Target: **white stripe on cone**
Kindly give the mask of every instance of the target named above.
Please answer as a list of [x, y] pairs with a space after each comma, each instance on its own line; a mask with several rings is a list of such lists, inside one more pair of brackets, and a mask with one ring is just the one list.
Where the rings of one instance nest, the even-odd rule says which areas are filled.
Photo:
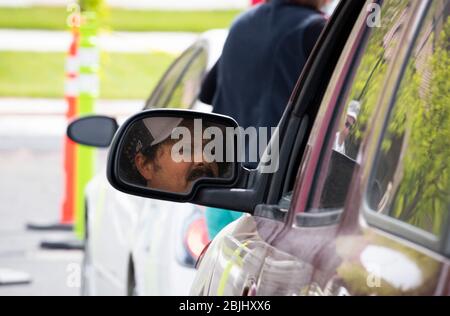
[[78, 82], [79, 86], [79, 93], [83, 93], [88, 94], [93, 96], [97, 96], [99, 92], [99, 79], [97, 75], [95, 74], [80, 74]]
[[70, 56], [66, 58], [65, 70], [67, 75], [74, 75], [78, 73], [79, 69], [79, 59], [75, 56]]
[[96, 48], [80, 48], [79, 53], [79, 66], [82, 67], [97, 67], [99, 63], [99, 50]]
[[68, 97], [74, 97], [78, 96], [78, 78], [74, 77], [76, 78], [66, 78], [66, 80], [64, 86], [65, 96]]

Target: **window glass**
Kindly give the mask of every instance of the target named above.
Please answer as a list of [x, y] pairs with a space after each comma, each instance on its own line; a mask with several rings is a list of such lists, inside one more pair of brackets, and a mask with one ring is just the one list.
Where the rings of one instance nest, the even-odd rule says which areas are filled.
[[[312, 197], [309, 202], [309, 212], [327, 212], [343, 208], [354, 170], [357, 164], [356, 159], [364, 136], [371, 123], [375, 108], [387, 78], [387, 70], [392, 62], [395, 52], [406, 29], [406, 25], [412, 12], [409, 0], [396, 0], [392, 1], [384, 1], [381, 7], [381, 20], [380, 27], [370, 28], [364, 52], [354, 73], [346, 99], [341, 106], [345, 108], [336, 122], [332, 134], [332, 139], [322, 161], [321, 172], [315, 180]], [[329, 89], [336, 89], [331, 84]]]
[[197, 99], [201, 87], [201, 83], [207, 67], [207, 52], [202, 48], [196, 47], [192, 47], [176, 62], [165, 76], [152, 97], [144, 109], [155, 108], [176, 108], [187, 109], [191, 108]]
[[450, 71], [449, 45], [450, 41], [450, 24], [448, 18], [449, 0], [438, 0], [432, 2], [431, 8], [417, 38], [396, 98], [381, 144], [368, 192], [368, 200], [370, 208], [380, 214], [386, 215], [436, 235], [441, 234], [450, 209]]

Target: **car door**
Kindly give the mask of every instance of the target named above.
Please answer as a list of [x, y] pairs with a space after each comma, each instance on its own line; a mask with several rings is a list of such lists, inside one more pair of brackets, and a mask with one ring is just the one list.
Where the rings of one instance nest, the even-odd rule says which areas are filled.
[[437, 295], [448, 294], [448, 268], [449, 194], [448, 170], [450, 162], [447, 143], [448, 97], [448, 1], [400, 1], [380, 2], [382, 20], [379, 28], [370, 28], [366, 25], [355, 27], [354, 34], [355, 41], [347, 46], [348, 56], [344, 54], [326, 93], [304, 157], [291, 209], [295, 211], [290, 228], [274, 242], [277, 248], [290, 254], [298, 263], [311, 266], [298, 277], [304, 287], [288, 285], [290, 295]]
[[[258, 295], [329, 295], [442, 294], [448, 286], [447, 262], [443, 255], [448, 247], [448, 221], [445, 215], [446, 205], [441, 203], [440, 214], [428, 227], [440, 227], [437, 235], [420, 232], [418, 236], [427, 235], [439, 248], [425, 248], [423, 243], [413, 242], [416, 238], [405, 238], [397, 231], [389, 233], [392, 222], [384, 227], [385, 233], [371, 225], [372, 220], [367, 220], [367, 212], [360, 211], [367, 201], [355, 194], [365, 186], [358, 179], [363, 178], [365, 168], [370, 168], [370, 161], [363, 154], [373, 148], [384, 150], [390, 144], [389, 140], [381, 147], [369, 141], [368, 136], [379, 135], [385, 123], [379, 117], [380, 109], [398, 96], [400, 82], [417, 82], [406, 76], [404, 69], [414, 48], [418, 51], [430, 51], [434, 45], [425, 43], [431, 38], [445, 37], [447, 23], [431, 22], [443, 20], [439, 13], [448, 11], [446, 2], [392, 0], [380, 2], [367, 1], [354, 27], [324, 94], [318, 114], [305, 151], [300, 151], [301, 163], [298, 174], [289, 171], [284, 182], [273, 183], [271, 190], [282, 191], [283, 195], [277, 205], [260, 205], [253, 216], [247, 216], [227, 227], [213, 242], [203, 260], [193, 290], [193, 294]], [[424, 71], [422, 82], [429, 80], [430, 68], [425, 61], [430, 59], [418, 55], [411, 64], [417, 65], [413, 72]], [[389, 200], [389, 195], [383, 194], [388, 180], [371, 182], [368, 188], [377, 192], [371, 199]], [[379, 27], [367, 22], [374, 5], [381, 19]], [[418, 95], [407, 95], [413, 102], [427, 87], [421, 85], [414, 90]], [[400, 227], [408, 226], [407, 231], [417, 232], [415, 225], [400, 223]], [[387, 157], [394, 158], [399, 146], [393, 146]], [[444, 93], [435, 99], [445, 96], [446, 78], [439, 85]], [[399, 127], [401, 119], [391, 124], [402, 132], [408, 129]], [[262, 216], [283, 219], [279, 222], [267, 220]], [[437, 48], [444, 64], [447, 55]], [[291, 188], [290, 178], [294, 179], [295, 188]], [[439, 35], [432, 35], [438, 28], [441, 24]]]
[[449, 242], [450, 180], [448, 176], [450, 169], [449, 134], [450, 105], [448, 99], [450, 67], [449, 50], [450, 23], [449, 18], [450, 0], [423, 2], [417, 13], [416, 24], [411, 24], [411, 35], [403, 40], [404, 52], [398, 51], [395, 65], [401, 65], [400, 70], [392, 72], [393, 92], [382, 97], [378, 103], [379, 110], [373, 120], [373, 134], [367, 139], [361, 154], [361, 161], [364, 162], [349, 194], [349, 200], [347, 204], [348, 216], [359, 217], [359, 223], [343, 218], [342, 232], [336, 240], [336, 249], [342, 260], [336, 271], [336, 278], [328, 285], [333, 289], [340, 288], [353, 295], [448, 295], [450, 282], [449, 274]]

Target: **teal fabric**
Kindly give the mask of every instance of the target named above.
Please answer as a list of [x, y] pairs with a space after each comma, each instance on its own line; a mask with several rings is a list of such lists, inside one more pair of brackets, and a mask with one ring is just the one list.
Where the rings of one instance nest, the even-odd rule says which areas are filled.
[[222, 209], [214, 208], [207, 208], [205, 214], [207, 226], [209, 237], [211, 240], [226, 226], [230, 223], [240, 218], [244, 213]]

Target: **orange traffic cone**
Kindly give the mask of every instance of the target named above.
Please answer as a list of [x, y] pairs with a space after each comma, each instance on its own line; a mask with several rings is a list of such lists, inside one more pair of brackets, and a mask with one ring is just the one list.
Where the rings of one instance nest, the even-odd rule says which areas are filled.
[[[27, 228], [31, 230], [48, 231], [72, 231], [75, 219], [76, 197], [76, 148], [76, 144], [70, 140], [67, 136], [65, 136], [64, 143], [63, 159], [65, 179], [65, 184], [64, 195], [59, 218], [59, 222], [47, 224], [28, 224]], [[67, 103], [67, 108], [66, 117], [68, 121], [76, 117], [78, 111], [77, 107], [78, 99], [78, 85], [77, 81], [79, 69], [78, 60], [78, 50], [80, 37], [78, 28], [74, 26], [72, 29], [73, 39], [68, 51], [66, 62], [65, 77], [65, 99]]]

